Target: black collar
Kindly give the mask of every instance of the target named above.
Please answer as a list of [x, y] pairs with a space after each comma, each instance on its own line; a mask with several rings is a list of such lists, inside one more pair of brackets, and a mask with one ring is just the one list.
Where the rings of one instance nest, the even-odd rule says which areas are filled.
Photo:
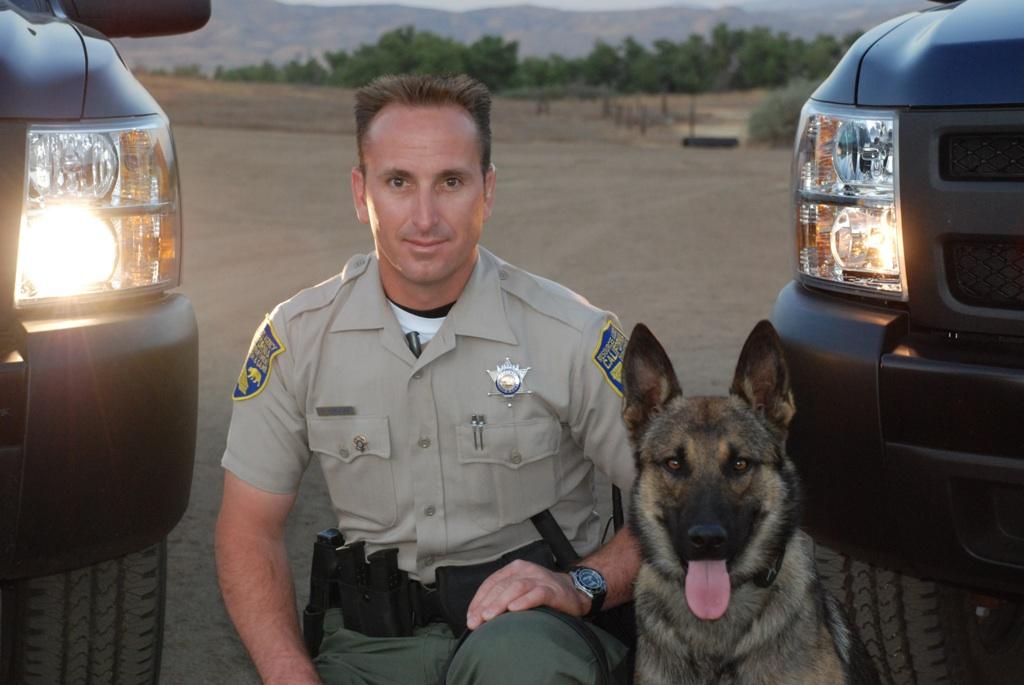
[[759, 588], [767, 588], [772, 585], [780, 572], [783, 564], [785, 548], [783, 548], [773, 565], [753, 576], [753, 581]]

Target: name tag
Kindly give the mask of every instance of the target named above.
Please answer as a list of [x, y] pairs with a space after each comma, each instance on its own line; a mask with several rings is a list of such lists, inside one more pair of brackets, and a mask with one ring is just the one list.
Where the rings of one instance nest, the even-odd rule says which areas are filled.
[[317, 416], [324, 417], [349, 416], [357, 414], [354, 406], [323, 406], [321, 407], [316, 407]]

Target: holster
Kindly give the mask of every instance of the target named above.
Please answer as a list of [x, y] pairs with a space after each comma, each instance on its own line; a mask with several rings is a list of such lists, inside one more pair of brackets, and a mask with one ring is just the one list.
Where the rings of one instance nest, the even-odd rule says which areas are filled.
[[360, 632], [370, 637], [406, 637], [412, 635], [413, 623], [413, 615], [411, 607], [409, 582], [403, 582], [392, 589], [377, 589], [366, 586], [353, 585], [342, 582], [339, 585], [341, 600], [342, 618], [345, 628]]
[[413, 623], [413, 610], [410, 595], [410, 584], [407, 573], [398, 569], [397, 562], [398, 548], [381, 549], [365, 557], [364, 564], [364, 543], [358, 542], [338, 549], [338, 579], [337, 584], [343, 623], [347, 629], [354, 630], [371, 637], [404, 637], [412, 635]]
[[466, 618], [468, 608], [479, 587], [487, 577], [516, 559], [522, 559], [539, 565], [551, 570], [557, 570], [553, 554], [549, 545], [543, 540], [539, 540], [502, 555], [493, 561], [463, 566], [443, 566], [436, 569], [436, 582], [442, 615], [455, 636], [461, 635], [467, 629]]

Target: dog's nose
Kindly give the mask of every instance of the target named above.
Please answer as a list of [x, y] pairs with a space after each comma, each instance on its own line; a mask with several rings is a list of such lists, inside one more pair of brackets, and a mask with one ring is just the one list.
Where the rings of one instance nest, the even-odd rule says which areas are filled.
[[689, 539], [694, 553], [701, 554], [713, 554], [721, 550], [727, 538], [726, 530], [720, 525], [716, 524], [699, 524], [691, 527], [688, 532]]

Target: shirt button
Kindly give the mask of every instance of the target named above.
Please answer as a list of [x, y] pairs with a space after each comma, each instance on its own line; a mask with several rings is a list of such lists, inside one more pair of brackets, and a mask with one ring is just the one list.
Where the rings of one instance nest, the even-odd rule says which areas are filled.
[[433, 557], [430, 556], [426, 557], [422, 560], [422, 565], [425, 567], [431, 566], [434, 564], [435, 560]]
[[517, 451], [512, 453], [510, 459], [513, 464], [520, 464], [522, 461], [522, 456], [520, 452]]
[[503, 269], [499, 271], [499, 279], [502, 280], [506, 280], [508, 277], [508, 272]]
[[349, 455], [349, 451], [345, 448], [340, 448], [338, 453], [341, 458], [347, 458]]
[[418, 446], [424, 449], [429, 448], [431, 444], [430, 438], [423, 437], [418, 442]]
[[432, 506], [428, 506], [424, 509], [424, 513], [426, 517], [431, 517], [435, 515], [436, 511], [435, 507], [431, 505]]

